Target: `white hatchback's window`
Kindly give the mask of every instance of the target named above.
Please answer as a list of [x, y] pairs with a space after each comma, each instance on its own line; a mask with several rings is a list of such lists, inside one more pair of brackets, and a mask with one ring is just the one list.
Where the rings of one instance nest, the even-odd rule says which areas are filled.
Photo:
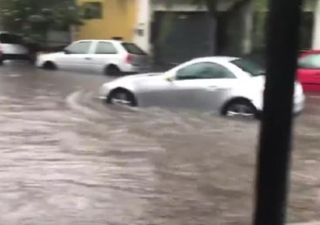
[[196, 63], [185, 67], [177, 71], [176, 76], [178, 80], [197, 79], [229, 79], [236, 78], [234, 74], [226, 68], [224, 66], [214, 63], [208, 62], [205, 62], [201, 63]]
[[115, 47], [112, 43], [108, 42], [99, 42], [97, 45], [95, 54], [117, 54], [117, 51]]
[[91, 43], [90, 41], [86, 41], [82, 42], [78, 42], [73, 44], [66, 48], [67, 51], [71, 54], [88, 54], [90, 49]]

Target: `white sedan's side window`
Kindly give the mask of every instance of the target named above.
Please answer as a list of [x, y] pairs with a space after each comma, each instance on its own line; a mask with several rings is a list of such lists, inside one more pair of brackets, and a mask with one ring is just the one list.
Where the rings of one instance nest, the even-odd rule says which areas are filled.
[[88, 54], [91, 46], [91, 42], [89, 41], [81, 41], [83, 42], [79, 42], [72, 44], [68, 47], [65, 49], [67, 50], [69, 54]]
[[199, 79], [229, 79], [236, 78], [236, 76], [224, 66], [215, 63], [207, 62], [202, 62], [200, 63], [196, 63], [185, 67], [177, 71], [176, 76], [178, 80]]

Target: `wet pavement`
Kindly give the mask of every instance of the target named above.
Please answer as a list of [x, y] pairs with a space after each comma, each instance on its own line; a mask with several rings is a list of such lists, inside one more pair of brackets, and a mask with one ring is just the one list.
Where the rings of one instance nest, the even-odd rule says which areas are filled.
[[[241, 121], [226, 119], [214, 115], [196, 112], [179, 111], [175, 112], [157, 108], [131, 110], [118, 107], [107, 107], [97, 99], [97, 91], [100, 85], [110, 78], [100, 75], [38, 70], [27, 65], [14, 65], [0, 66], [0, 224], [15, 225], [143, 225], [171, 225], [250, 224], [252, 212], [254, 171], [258, 129], [258, 121]], [[295, 129], [295, 145], [289, 213], [290, 222], [320, 221], [320, 96], [308, 96], [308, 105], [304, 114], [297, 118]]]

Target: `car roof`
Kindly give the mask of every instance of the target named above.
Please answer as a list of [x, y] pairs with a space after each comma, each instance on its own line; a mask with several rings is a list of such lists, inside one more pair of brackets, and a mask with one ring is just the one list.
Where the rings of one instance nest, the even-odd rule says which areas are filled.
[[212, 56], [210, 57], [203, 57], [194, 59], [193, 61], [197, 62], [206, 61], [218, 62], [222, 63], [229, 62], [240, 58], [236, 57], [226, 56]]

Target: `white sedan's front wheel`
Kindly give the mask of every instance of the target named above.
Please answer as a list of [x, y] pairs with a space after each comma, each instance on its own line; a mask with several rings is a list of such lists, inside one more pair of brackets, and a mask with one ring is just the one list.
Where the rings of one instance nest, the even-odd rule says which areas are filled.
[[112, 104], [117, 104], [121, 105], [130, 106], [132, 107], [137, 106], [137, 102], [135, 97], [130, 91], [123, 89], [119, 89], [112, 91], [107, 98], [107, 103]]
[[256, 118], [258, 115], [258, 113], [256, 109], [253, 104], [249, 101], [244, 99], [240, 99], [238, 100], [234, 100], [227, 104], [222, 113], [223, 113], [223, 115], [230, 117], [239, 117], [252, 118]]
[[56, 64], [51, 61], [46, 61], [43, 65], [43, 67], [42, 65], [43, 69], [48, 70], [56, 70], [57, 68]]

